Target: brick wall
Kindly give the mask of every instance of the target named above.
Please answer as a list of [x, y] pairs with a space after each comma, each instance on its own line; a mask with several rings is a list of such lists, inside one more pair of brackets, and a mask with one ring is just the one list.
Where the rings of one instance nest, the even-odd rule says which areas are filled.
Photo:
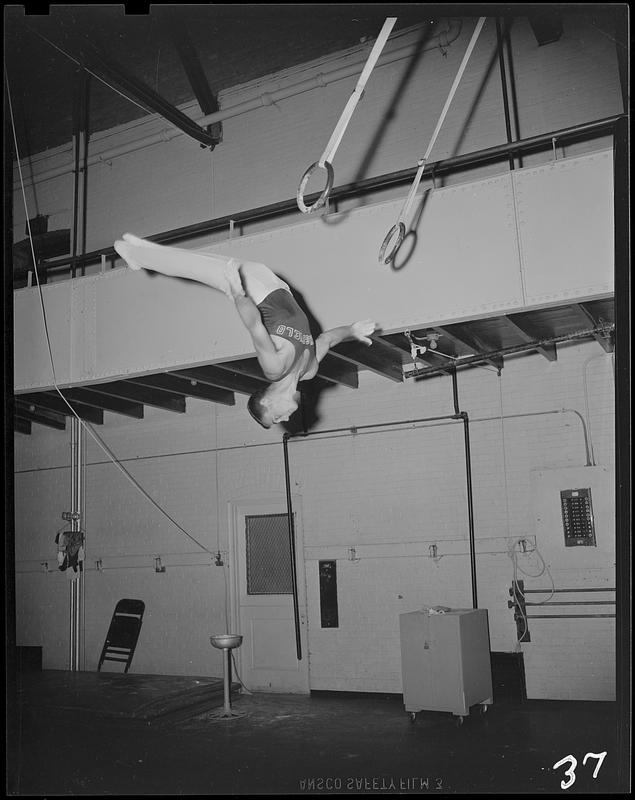
[[[293, 439], [289, 445], [293, 491], [301, 498], [304, 559], [299, 572], [307, 587], [310, 684], [313, 689], [401, 691], [398, 614], [428, 605], [471, 607], [470, 569], [462, 424], [450, 422], [396, 426], [334, 438]], [[244, 397], [233, 407], [217, 407], [190, 400], [185, 416], [148, 409], [145, 421], [132, 421], [106, 414], [101, 436], [139, 482], [173, 518], [211, 552], [204, 552], [150, 505], [89, 440], [87, 447], [87, 613], [86, 669], [94, 668], [115, 601], [127, 595], [146, 600], [148, 611], [134, 669], [169, 674], [221, 674], [221, 663], [207, 636], [225, 628], [225, 583], [221, 568], [212, 565], [214, 551], [229, 552], [227, 505], [270, 495], [284, 496], [284, 469], [279, 434], [245, 422]], [[508, 360], [499, 378], [493, 370], [478, 368], [459, 374], [460, 406], [470, 417], [479, 606], [488, 608], [492, 650], [515, 651], [516, 629], [507, 601], [514, 570], [507, 548], [517, 538], [528, 537], [552, 568], [559, 586], [613, 575], [612, 553], [600, 547], [587, 555], [592, 562], [571, 567], [567, 554], [554, 551], [553, 532], [538, 529], [531, 478], [534, 471], [585, 469], [586, 455], [582, 425], [573, 408], [586, 418], [598, 467], [611, 468], [613, 457], [613, 383], [611, 359], [596, 343], [562, 348], [556, 363], [535, 355]], [[44, 668], [64, 668], [67, 576], [56, 571], [54, 537], [68, 502], [68, 434], [36, 429], [32, 436], [17, 438], [16, 483], [18, 586], [18, 642], [25, 645], [44, 644]], [[611, 619], [555, 621], [535, 630], [536, 641], [526, 646], [538, 692], [594, 699], [611, 686]], [[452, 393], [449, 378], [399, 384], [362, 372], [358, 391], [340, 387], [324, 394], [321, 429], [452, 414]], [[320, 627], [318, 560], [337, 559], [339, 628]], [[555, 689], [554, 655], [576, 664], [576, 689]], [[157, 555], [168, 568], [162, 575], [153, 571]], [[38, 565], [48, 559], [53, 571], [45, 576]], [[534, 573], [537, 559], [519, 562]], [[430, 558], [430, 544], [437, 544], [437, 559]], [[546, 576], [532, 585], [550, 587]], [[94, 570], [96, 559], [102, 560], [103, 573]], [[219, 504], [215, 499], [218, 462]]]

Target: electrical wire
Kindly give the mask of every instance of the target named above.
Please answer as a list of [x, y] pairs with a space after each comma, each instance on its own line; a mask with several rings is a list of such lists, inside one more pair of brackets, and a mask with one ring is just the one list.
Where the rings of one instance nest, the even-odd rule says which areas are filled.
[[55, 390], [74, 416], [112, 462], [147, 500], [179, 530], [203, 550], [211, 554], [210, 550], [187, 531], [166, 511], [157, 503], [121, 463], [95, 431], [90, 424], [82, 420], [59, 388], [52, 351], [48, 321], [36, 258], [31, 227], [17, 139], [11, 94], [7, 72], [5, 66], [5, 80], [7, 92], [7, 99], [12, 127], [13, 139], [21, 189], [27, 223], [27, 230], [37, 287], [53, 383]]
[[513, 577], [512, 588], [515, 605], [521, 616], [524, 624], [524, 629], [520, 635], [517, 634], [517, 647], [519, 648], [524, 637], [528, 632], [528, 619], [524, 609], [525, 599], [525, 595], [518, 583], [518, 571], [527, 577], [536, 578], [540, 577], [547, 572], [551, 583], [551, 594], [545, 599], [536, 604], [541, 605], [549, 602], [555, 593], [555, 583], [552, 575], [537, 546], [527, 552], [536, 554], [542, 563], [542, 568], [538, 574], [532, 574], [523, 569], [518, 563], [518, 552], [517, 547], [521, 541], [527, 541], [522, 539], [517, 539], [512, 543], [508, 549], [508, 555], [512, 561], [513, 569]]

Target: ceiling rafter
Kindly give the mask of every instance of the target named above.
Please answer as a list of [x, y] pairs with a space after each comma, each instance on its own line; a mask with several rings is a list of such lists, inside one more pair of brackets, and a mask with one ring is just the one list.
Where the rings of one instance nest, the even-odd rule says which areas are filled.
[[354, 365], [332, 356], [328, 352], [319, 365], [316, 377], [321, 378], [327, 382], [345, 386], [352, 388], [357, 389], [359, 384], [357, 367]]
[[[490, 352], [495, 349], [483, 342], [477, 335], [472, 332], [468, 332], [463, 328], [459, 326], [436, 326], [431, 329], [445, 337], [458, 345], [474, 352], [474, 355]], [[484, 359], [484, 362], [490, 364], [499, 371], [504, 367], [503, 356], [493, 356]]]
[[30, 435], [32, 430], [31, 420], [14, 414], [14, 431], [21, 434]]
[[61, 430], [64, 430], [66, 426], [66, 419], [64, 415], [28, 402], [16, 399], [14, 413], [16, 418]]
[[[505, 322], [522, 340], [527, 342], [534, 341], [539, 337], [536, 332], [531, 332], [526, 322], [522, 323], [512, 315], [506, 315], [502, 317]], [[536, 351], [550, 361], [557, 361], [557, 348], [555, 343], [550, 344], [543, 344], [536, 347]]]
[[143, 83], [131, 75], [118, 64], [108, 58], [80, 31], [75, 29], [74, 25], [69, 26], [57, 17], [55, 43], [43, 36], [34, 29], [30, 29], [36, 36], [57, 47], [84, 69], [151, 113], [157, 113], [186, 134], [204, 146], [212, 148], [217, 144], [216, 138], [190, 118]]
[[184, 396], [163, 391], [153, 390], [146, 387], [131, 384], [124, 381], [117, 381], [92, 386], [93, 391], [124, 400], [129, 400], [149, 406], [178, 413], [185, 413], [186, 408]]
[[144, 415], [144, 409], [143, 404], [124, 400], [114, 397], [110, 397], [91, 390], [90, 387], [80, 387], [76, 388], [66, 388], [61, 391], [67, 399], [72, 400], [107, 411], [138, 419], [142, 419]]
[[232, 368], [228, 365], [218, 365], [171, 371], [169, 374], [189, 380], [195, 380], [200, 384], [223, 389], [228, 389], [237, 393], [250, 395], [267, 385], [265, 381], [253, 376], [250, 372], [246, 372], [237, 368]]
[[[155, 12], [162, 27], [173, 43], [181, 60], [190, 84], [200, 108], [204, 115], [216, 113], [219, 109], [218, 101], [210, 87], [196, 50], [189, 33], [181, 11], [172, 6], [163, 6], [159, 5], [155, 7]], [[205, 127], [207, 131], [214, 139], [217, 145], [222, 139], [222, 123], [218, 122]]]
[[227, 405], [235, 405], [235, 396], [233, 392], [225, 389], [210, 386], [191, 377], [186, 378], [172, 374], [158, 374], [132, 378], [125, 381], [128, 383], [162, 391]]
[[330, 349], [330, 353], [343, 360], [373, 372], [381, 376], [397, 382], [403, 382], [403, 372], [401, 360], [397, 360], [393, 349], [375, 337], [371, 346], [357, 342], [344, 342]]
[[[582, 303], [575, 303], [571, 306], [581, 320], [583, 320], [586, 324], [590, 323], [595, 328], [599, 327], [601, 321], [590, 310], [586, 304]], [[610, 353], [614, 351], [614, 341], [610, 335], [604, 336], [596, 332], [594, 335], [595, 340], [601, 345], [605, 352]]]
[[18, 401], [21, 403], [25, 403], [29, 406], [35, 406], [38, 412], [43, 409], [54, 412], [65, 417], [77, 415], [79, 418], [98, 425], [103, 424], [103, 411], [93, 407], [74, 402], [67, 403], [55, 392], [43, 392], [41, 393], [32, 393], [19, 396]]

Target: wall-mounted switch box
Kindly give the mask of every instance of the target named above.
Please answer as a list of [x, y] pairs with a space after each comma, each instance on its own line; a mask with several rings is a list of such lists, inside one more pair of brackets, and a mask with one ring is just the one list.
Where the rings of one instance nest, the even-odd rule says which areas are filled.
[[590, 488], [565, 490], [560, 492], [565, 547], [584, 546], [596, 546], [596, 541]]

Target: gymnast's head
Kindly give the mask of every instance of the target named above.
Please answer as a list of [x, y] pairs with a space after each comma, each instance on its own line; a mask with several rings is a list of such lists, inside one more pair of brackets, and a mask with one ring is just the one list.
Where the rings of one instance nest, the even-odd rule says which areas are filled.
[[264, 428], [269, 428], [274, 424], [287, 421], [298, 408], [300, 400], [300, 393], [296, 390], [280, 391], [275, 383], [265, 388], [260, 390], [250, 396], [248, 402], [248, 410], [252, 417]]

